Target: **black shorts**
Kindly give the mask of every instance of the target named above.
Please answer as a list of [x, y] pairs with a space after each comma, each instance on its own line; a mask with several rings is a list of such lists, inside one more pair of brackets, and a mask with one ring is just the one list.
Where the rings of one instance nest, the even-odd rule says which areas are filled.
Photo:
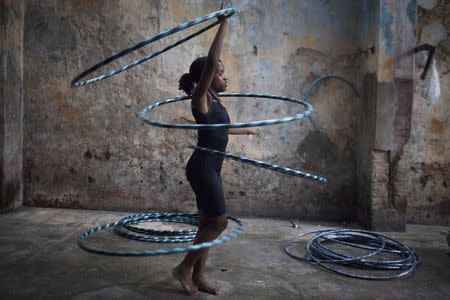
[[186, 172], [187, 178], [196, 196], [197, 208], [212, 216], [219, 216], [225, 214], [226, 210], [225, 202], [220, 173], [221, 168], [217, 168], [217, 162], [212, 163], [206, 158], [211, 156], [195, 157], [194, 155], [189, 161], [186, 167]]

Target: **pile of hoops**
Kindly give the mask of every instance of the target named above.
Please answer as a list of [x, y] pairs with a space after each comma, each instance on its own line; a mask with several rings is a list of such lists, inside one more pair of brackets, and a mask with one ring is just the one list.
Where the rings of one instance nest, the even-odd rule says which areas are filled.
[[228, 234], [212, 241], [192, 245], [161, 249], [153, 249], [141, 251], [129, 250], [131, 251], [121, 251], [101, 249], [87, 243], [88, 238], [95, 234], [106, 230], [112, 228], [121, 236], [131, 239], [146, 242], [169, 243], [183, 243], [193, 241], [197, 230], [196, 229], [174, 230], [162, 230], [148, 229], [137, 226], [139, 223], [148, 222], [164, 222], [190, 224], [188, 225], [198, 225], [198, 214], [176, 213], [165, 213], [154, 212], [150, 213], [145, 213], [128, 216], [118, 221], [95, 227], [87, 231], [78, 237], [78, 242], [79, 246], [86, 251], [98, 254], [113, 256], [152, 256], [172, 254], [198, 250], [204, 248], [209, 248], [226, 242], [238, 236], [243, 230], [243, 225], [241, 221], [233, 217], [227, 218], [237, 224], [236, 228]]
[[[374, 280], [389, 280], [408, 276], [413, 274], [420, 261], [420, 259], [412, 249], [393, 239], [383, 235], [371, 232], [361, 230], [343, 229], [332, 229], [328, 230], [322, 230], [303, 233], [291, 238], [284, 243], [284, 251], [290, 256], [303, 262], [314, 263], [328, 271], [348, 277], [357, 279]], [[302, 257], [292, 251], [292, 245], [303, 237], [309, 235], [316, 235], [305, 244], [305, 253]], [[350, 269], [360, 270], [351, 272]], [[358, 255], [349, 254], [358, 252]]]

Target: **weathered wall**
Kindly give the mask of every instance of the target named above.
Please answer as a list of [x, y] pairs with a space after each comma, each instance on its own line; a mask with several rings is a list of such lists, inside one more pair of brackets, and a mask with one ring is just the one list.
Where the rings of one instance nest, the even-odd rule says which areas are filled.
[[24, 13], [24, 3], [21, 1], [5, 0], [0, 0], [0, 117], [0, 212], [6, 212], [17, 209], [22, 205], [23, 199], [23, 166], [22, 162], [23, 138], [23, 39]]
[[[381, 0], [369, 2], [369, 22], [368, 47], [375, 46], [374, 54], [369, 56], [364, 66], [363, 99], [358, 128], [357, 149], [357, 186], [356, 217], [361, 223], [376, 230], [403, 230], [406, 222], [448, 225], [450, 213], [449, 169], [448, 114], [449, 95], [448, 88], [448, 64], [449, 58], [448, 25], [449, 5], [448, 1], [426, 0], [419, 1], [419, 19], [417, 19], [417, 0], [401, 1]], [[425, 64], [425, 54], [411, 55], [411, 51], [417, 44], [428, 43], [437, 46], [435, 61], [436, 65], [431, 68], [425, 81], [419, 79]]]
[[[182, 94], [177, 89], [178, 77], [187, 70], [192, 60], [206, 53], [214, 35], [215, 29], [166, 53], [132, 70], [91, 87], [70, 90], [69, 84], [73, 77], [86, 68], [117, 51], [181, 22], [217, 10], [218, 1], [27, 1], [25, 21], [25, 135], [24, 156], [26, 205], [138, 210], [148, 209], [189, 211], [195, 209], [194, 196], [185, 178], [185, 165], [191, 152], [185, 145], [195, 142], [196, 132], [153, 128], [142, 123], [136, 115], [144, 106], [161, 99]], [[222, 175], [229, 213], [245, 215], [286, 216], [340, 220], [351, 218], [354, 198], [355, 143], [355, 124], [360, 101], [344, 83], [329, 81], [320, 87], [313, 98], [319, 119], [327, 130], [323, 133], [315, 130], [308, 121], [262, 128], [262, 136], [230, 136], [229, 151], [250, 157], [323, 174], [329, 178], [329, 184], [323, 185], [230, 161], [225, 162]], [[307, 82], [323, 74], [339, 74], [355, 82], [358, 88], [361, 83], [361, 66], [367, 58], [361, 49], [367, 46], [365, 16], [367, 1], [306, 1], [241, 1], [235, 4], [240, 12], [231, 18], [222, 56], [229, 76], [229, 91], [258, 92], [301, 97]], [[288, 115], [297, 109], [291, 105], [248, 99], [224, 99], [233, 122]], [[161, 120], [184, 122], [192, 118], [188, 104], [177, 104], [159, 111]], [[145, 49], [147, 53], [183, 36], [183, 32]], [[118, 63], [128, 62], [138, 56], [131, 55]]]
[[415, 37], [417, 0], [400, 1], [386, 0], [370, 1], [368, 21], [368, 48], [375, 50], [369, 55], [364, 68], [363, 101], [358, 128], [357, 167], [357, 206], [356, 217], [366, 226], [376, 230], [404, 230], [407, 201], [398, 186], [406, 184], [404, 170], [399, 166], [398, 162], [402, 157], [405, 145], [409, 139], [414, 86], [414, 55], [405, 55], [415, 47]]
[[[417, 33], [418, 37], [418, 44], [427, 43], [436, 46], [435, 59], [435, 65], [429, 70], [427, 80], [421, 80], [420, 75], [424, 68], [424, 52], [417, 56], [416, 72], [415, 76], [416, 80], [411, 127], [411, 138], [405, 146], [404, 153], [399, 163], [404, 171], [402, 175], [407, 179], [407, 183], [396, 186], [408, 200], [406, 217], [408, 222], [415, 223], [449, 225], [450, 221], [450, 76], [450, 1], [419, 1], [419, 13]], [[440, 90], [438, 95], [438, 85]]]

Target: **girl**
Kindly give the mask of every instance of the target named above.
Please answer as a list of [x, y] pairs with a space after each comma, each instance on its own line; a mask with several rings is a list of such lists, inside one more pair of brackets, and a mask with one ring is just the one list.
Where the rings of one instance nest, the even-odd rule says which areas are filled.
[[[219, 59], [227, 22], [225, 17], [218, 17], [221, 22], [207, 57], [198, 58], [190, 66], [189, 73], [182, 76], [179, 81], [179, 88], [192, 97], [191, 102], [192, 112], [197, 124], [231, 123], [226, 109], [217, 95], [218, 92], [224, 92], [227, 87], [228, 80], [223, 62]], [[228, 224], [221, 178], [220, 174], [223, 161], [223, 157], [210, 153], [195, 150], [187, 163], [186, 172], [187, 178], [196, 196], [199, 220], [198, 229], [194, 244], [202, 243], [216, 239], [225, 229]], [[173, 269], [172, 273], [179, 281], [188, 295], [194, 295], [199, 290], [212, 294], [218, 294], [219, 289], [208, 281], [204, 273], [208, 250], [204, 248], [187, 254], [184, 259], [177, 267]], [[198, 146], [221, 151], [225, 151], [228, 141], [228, 134], [259, 134], [255, 129], [247, 128], [237, 129], [206, 129], [198, 130]]]

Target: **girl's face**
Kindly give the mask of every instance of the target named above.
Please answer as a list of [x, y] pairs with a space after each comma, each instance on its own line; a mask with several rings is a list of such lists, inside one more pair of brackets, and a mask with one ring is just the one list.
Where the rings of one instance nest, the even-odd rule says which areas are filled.
[[227, 75], [223, 64], [222, 61], [219, 61], [211, 86], [212, 89], [217, 92], [225, 92], [228, 84], [227, 82], [228, 80]]

